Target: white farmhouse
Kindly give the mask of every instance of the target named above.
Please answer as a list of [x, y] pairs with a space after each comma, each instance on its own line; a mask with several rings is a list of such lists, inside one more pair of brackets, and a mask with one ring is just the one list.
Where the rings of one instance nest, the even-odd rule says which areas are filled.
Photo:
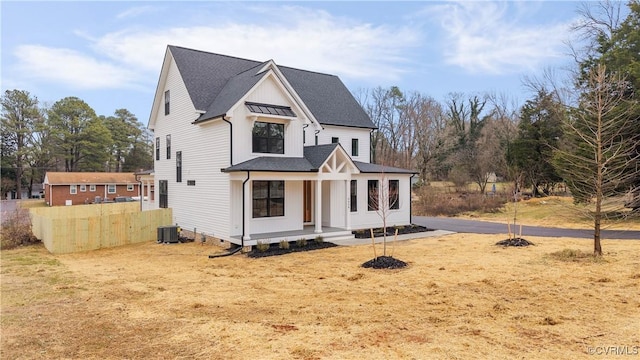
[[303, 238], [311, 239], [321, 234], [325, 240], [352, 237], [351, 230], [382, 226], [381, 212], [385, 212], [388, 225], [408, 225], [411, 221], [410, 182], [413, 171], [370, 164], [370, 132], [376, 127], [338, 77], [331, 75], [276, 65], [273, 60], [260, 62], [168, 45], [161, 71], [148, 126], [155, 133], [154, 174], [155, 200], [147, 204], [152, 207], [171, 207], [176, 221], [184, 230], [196, 228], [198, 232], [238, 245], [251, 246], [259, 242], [293, 241]]

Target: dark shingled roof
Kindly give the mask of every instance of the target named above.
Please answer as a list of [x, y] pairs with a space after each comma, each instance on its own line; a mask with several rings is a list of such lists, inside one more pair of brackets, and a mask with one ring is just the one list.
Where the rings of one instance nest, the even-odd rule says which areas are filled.
[[338, 145], [336, 142], [331, 144], [319, 145], [313, 146], [309, 146], [304, 148], [304, 156], [310, 163], [314, 168], [319, 169], [321, 165], [325, 162]]
[[377, 164], [366, 163], [358, 161], [354, 161], [355, 165], [357, 166], [361, 173], [383, 173], [406, 174], [416, 174], [417, 172], [410, 170], [399, 168], [379, 165]]
[[266, 156], [253, 159], [231, 166], [223, 170], [224, 172], [245, 171], [255, 171], [307, 172], [317, 172], [338, 145], [335, 143], [322, 145], [304, 147], [304, 158], [284, 157], [278, 157]]
[[313, 167], [306, 158], [280, 157], [270, 157], [266, 156], [252, 159], [229, 167], [223, 170], [223, 172], [250, 171], [281, 172], [317, 172], [318, 169]]
[[[171, 52], [196, 109], [205, 112], [197, 121], [207, 120], [222, 115], [265, 75], [255, 73], [267, 63], [216, 54], [174, 46], [168, 46]], [[285, 67], [278, 67], [287, 80], [318, 121], [324, 125], [348, 126], [364, 128], [377, 128], [349, 91], [337, 76]]]

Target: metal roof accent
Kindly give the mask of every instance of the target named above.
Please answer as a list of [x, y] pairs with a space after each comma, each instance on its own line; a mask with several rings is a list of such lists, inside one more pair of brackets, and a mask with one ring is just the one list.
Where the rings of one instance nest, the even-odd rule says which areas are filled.
[[256, 113], [272, 115], [291, 117], [296, 117], [296, 115], [293, 111], [290, 106], [284, 106], [267, 104], [250, 102], [245, 102], [245, 104], [251, 113]]

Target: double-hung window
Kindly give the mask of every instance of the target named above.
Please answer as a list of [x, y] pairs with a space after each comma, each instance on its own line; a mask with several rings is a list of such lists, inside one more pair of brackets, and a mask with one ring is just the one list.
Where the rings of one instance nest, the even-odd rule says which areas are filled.
[[77, 185], [70, 185], [70, 194], [77, 194]]
[[155, 147], [156, 155], [156, 160], [160, 160], [160, 137], [156, 137], [156, 149]]
[[116, 185], [114, 184], [108, 184], [108, 188], [107, 193], [110, 194], [115, 194], [116, 192]]
[[284, 181], [253, 181], [253, 218], [284, 216], [284, 202], [285, 198]]
[[255, 153], [261, 153], [284, 154], [284, 124], [260, 122], [256, 122], [253, 129], [252, 138], [252, 151]]
[[351, 142], [351, 155], [354, 156], [359, 156], [359, 143], [357, 138], [353, 138]]

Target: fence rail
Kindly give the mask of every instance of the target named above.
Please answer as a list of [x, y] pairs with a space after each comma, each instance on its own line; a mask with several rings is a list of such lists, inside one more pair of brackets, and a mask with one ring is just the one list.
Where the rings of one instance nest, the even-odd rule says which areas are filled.
[[172, 224], [172, 209], [163, 209], [140, 211], [138, 203], [116, 203], [114, 204], [102, 204], [80, 205], [61, 207], [41, 207], [29, 208], [32, 225], [32, 230], [35, 236], [42, 241], [45, 246], [51, 253], [58, 254], [78, 252], [156, 240], [158, 227]]

